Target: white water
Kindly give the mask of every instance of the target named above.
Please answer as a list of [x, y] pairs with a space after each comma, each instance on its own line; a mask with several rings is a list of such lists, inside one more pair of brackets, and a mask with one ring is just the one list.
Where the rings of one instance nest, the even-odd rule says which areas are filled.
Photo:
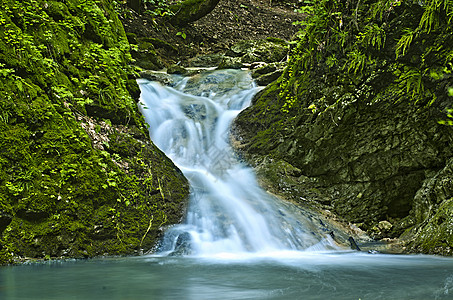
[[164, 240], [162, 250], [170, 252], [174, 250], [178, 237], [185, 232], [190, 234], [190, 253], [196, 255], [224, 255], [247, 252], [260, 253], [269, 253], [288, 250], [324, 250], [330, 243], [327, 238], [308, 230], [309, 224], [295, 217], [273, 198], [259, 187], [251, 169], [238, 162], [229, 145], [229, 126], [238, 113], [249, 105], [252, 97], [258, 91], [247, 71], [238, 70], [225, 70], [210, 72], [191, 78], [178, 78], [173, 88], [144, 80], [138, 81], [142, 92], [140, 108], [150, 126], [150, 135], [155, 144], [169, 156], [190, 181], [192, 192], [185, 224], [177, 226], [168, 231]]

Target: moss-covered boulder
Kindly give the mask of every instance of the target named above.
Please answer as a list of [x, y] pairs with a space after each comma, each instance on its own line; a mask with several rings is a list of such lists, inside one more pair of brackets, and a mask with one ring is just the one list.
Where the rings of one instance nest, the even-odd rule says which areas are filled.
[[406, 242], [408, 249], [412, 251], [418, 251], [428, 253], [438, 253], [446, 255], [452, 255], [453, 235], [453, 226], [452, 222], [453, 218], [453, 159], [449, 159], [445, 167], [433, 176], [426, 180], [415, 196], [412, 213], [406, 220], [408, 224], [416, 224], [408, 230], [402, 235], [402, 239]]
[[33, 0], [20, 1], [4, 0], [0, 13], [0, 260], [3, 264], [22, 258], [81, 257], [137, 253], [151, 249], [160, 235], [162, 226], [178, 222], [183, 216], [188, 189], [187, 182], [180, 172], [150, 140], [142, 117], [137, 109], [136, 100], [139, 90], [134, 78], [134, 69], [129, 64], [131, 60], [129, 44], [111, 1], [87, 1], [69, 0], [64, 2]]
[[289, 44], [283, 40], [275, 38], [268, 38], [266, 39], [251, 41], [243, 41], [235, 44], [226, 51], [224, 56], [217, 68], [224, 69], [228, 68], [239, 69], [256, 62], [275, 63], [286, 60], [289, 49]]
[[258, 85], [265, 86], [276, 80], [283, 74], [284, 68], [286, 65], [286, 60], [285, 62], [263, 63], [257, 63], [256, 66], [252, 64], [251, 76], [252, 75]]
[[180, 26], [184, 26], [191, 22], [195, 21], [205, 16], [214, 9], [220, 0], [182, 0], [184, 1], [179, 1], [169, 7], [170, 11], [174, 14], [168, 20], [174, 25]]

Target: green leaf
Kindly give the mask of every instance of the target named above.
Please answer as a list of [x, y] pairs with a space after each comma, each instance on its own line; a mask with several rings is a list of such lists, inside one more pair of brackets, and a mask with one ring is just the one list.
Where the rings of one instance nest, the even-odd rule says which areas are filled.
[[180, 36], [184, 39], [186, 39], [186, 34], [183, 32], [177, 32], [176, 35], [179, 36]]

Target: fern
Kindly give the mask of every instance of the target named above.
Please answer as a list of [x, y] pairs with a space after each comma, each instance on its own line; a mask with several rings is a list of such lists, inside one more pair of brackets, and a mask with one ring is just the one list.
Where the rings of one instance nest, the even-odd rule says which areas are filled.
[[352, 73], [357, 74], [359, 71], [362, 72], [367, 62], [367, 57], [365, 53], [363, 53], [357, 49], [352, 50], [354, 51], [349, 52], [347, 56], [348, 56], [349, 60], [348, 61], [348, 71], [350, 74], [351, 70], [355, 71]]
[[379, 50], [384, 46], [386, 38], [386, 34], [384, 30], [376, 24], [369, 24], [365, 26], [365, 31], [359, 33], [357, 40], [357, 42], [367, 45], [371, 45]]
[[326, 61], [326, 65], [330, 67], [328, 68], [331, 68], [337, 65], [338, 65], [338, 59], [337, 59], [335, 54], [330, 55], [332, 56], [327, 57]]
[[423, 78], [423, 74], [421, 70], [414, 68], [410, 68], [412, 69], [409, 69], [401, 75], [399, 79], [401, 88], [405, 87], [406, 88], [406, 92], [408, 93], [412, 90], [411, 98], [416, 100], [414, 101], [416, 102], [418, 101], [417, 96], [420, 96], [424, 91], [424, 87], [422, 79]]
[[419, 27], [422, 31], [429, 33], [430, 33], [434, 26], [435, 28], [438, 23], [438, 14], [437, 10], [438, 6], [438, 0], [433, 0], [435, 1], [431, 1], [430, 5], [426, 6], [425, 10], [420, 20]]
[[452, 22], [453, 18], [453, 0], [445, 0], [444, 3], [444, 8], [447, 18], [447, 24], [450, 24]]
[[375, 19], [378, 18], [381, 22], [384, 18], [384, 14], [388, 15], [395, 5], [396, 6], [397, 6], [401, 4], [401, 2], [392, 0], [386, 0], [384, 1], [376, 1], [376, 3], [372, 4], [370, 8], [370, 13], [371, 19]]
[[397, 44], [396, 51], [396, 58], [398, 58], [400, 54], [404, 56], [407, 52], [407, 51], [413, 40], [414, 36], [416, 36], [416, 30], [413, 30], [409, 28], [405, 28], [407, 29], [403, 30], [404, 34], [403, 35], [399, 40]]

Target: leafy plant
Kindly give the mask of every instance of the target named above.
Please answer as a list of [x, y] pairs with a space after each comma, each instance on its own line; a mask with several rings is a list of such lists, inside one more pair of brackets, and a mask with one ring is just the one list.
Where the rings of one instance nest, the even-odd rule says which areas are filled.
[[162, 17], [168, 15], [173, 15], [175, 14], [171, 11], [170, 6], [167, 0], [142, 0], [145, 4], [146, 8], [145, 13], [150, 15], [153, 16], [158, 16]]
[[453, 126], [453, 109], [447, 109], [447, 113], [446, 115], [448, 119], [446, 120], [442, 120], [438, 121], [439, 124]]
[[[290, 112], [305, 91], [295, 92], [290, 79], [296, 77], [299, 85], [306, 85], [313, 73], [336, 77], [333, 81], [342, 81], [349, 85], [359, 83], [365, 78], [371, 78], [377, 69], [386, 70], [386, 74], [392, 74], [385, 89], [392, 94], [397, 93], [409, 101], [420, 102], [430, 105], [439, 97], [446, 97], [437, 91], [453, 70], [452, 62], [453, 54], [452, 22], [453, 18], [453, 0], [428, 0], [416, 4], [403, 1], [383, 0], [362, 1], [356, 0], [349, 1], [329, 0], [312, 1], [306, 0], [298, 11], [307, 17], [296, 25], [300, 25], [297, 46], [293, 48], [287, 68], [279, 82], [280, 91], [279, 95], [283, 102], [281, 111]], [[393, 51], [395, 58], [388, 58]], [[374, 101], [364, 97], [362, 101]], [[325, 97], [320, 97], [320, 101], [324, 101]]]
[[186, 33], [182, 32], [178, 32], [177, 31], [176, 36], [180, 36], [184, 39], [186, 39], [187, 35], [186, 37]]
[[403, 30], [404, 34], [402, 36], [399, 40], [397, 44], [395, 52], [396, 53], [396, 57], [397, 59], [400, 55], [400, 54], [404, 56], [409, 48], [416, 34], [416, 30], [410, 29], [411, 28], [407, 28]]

